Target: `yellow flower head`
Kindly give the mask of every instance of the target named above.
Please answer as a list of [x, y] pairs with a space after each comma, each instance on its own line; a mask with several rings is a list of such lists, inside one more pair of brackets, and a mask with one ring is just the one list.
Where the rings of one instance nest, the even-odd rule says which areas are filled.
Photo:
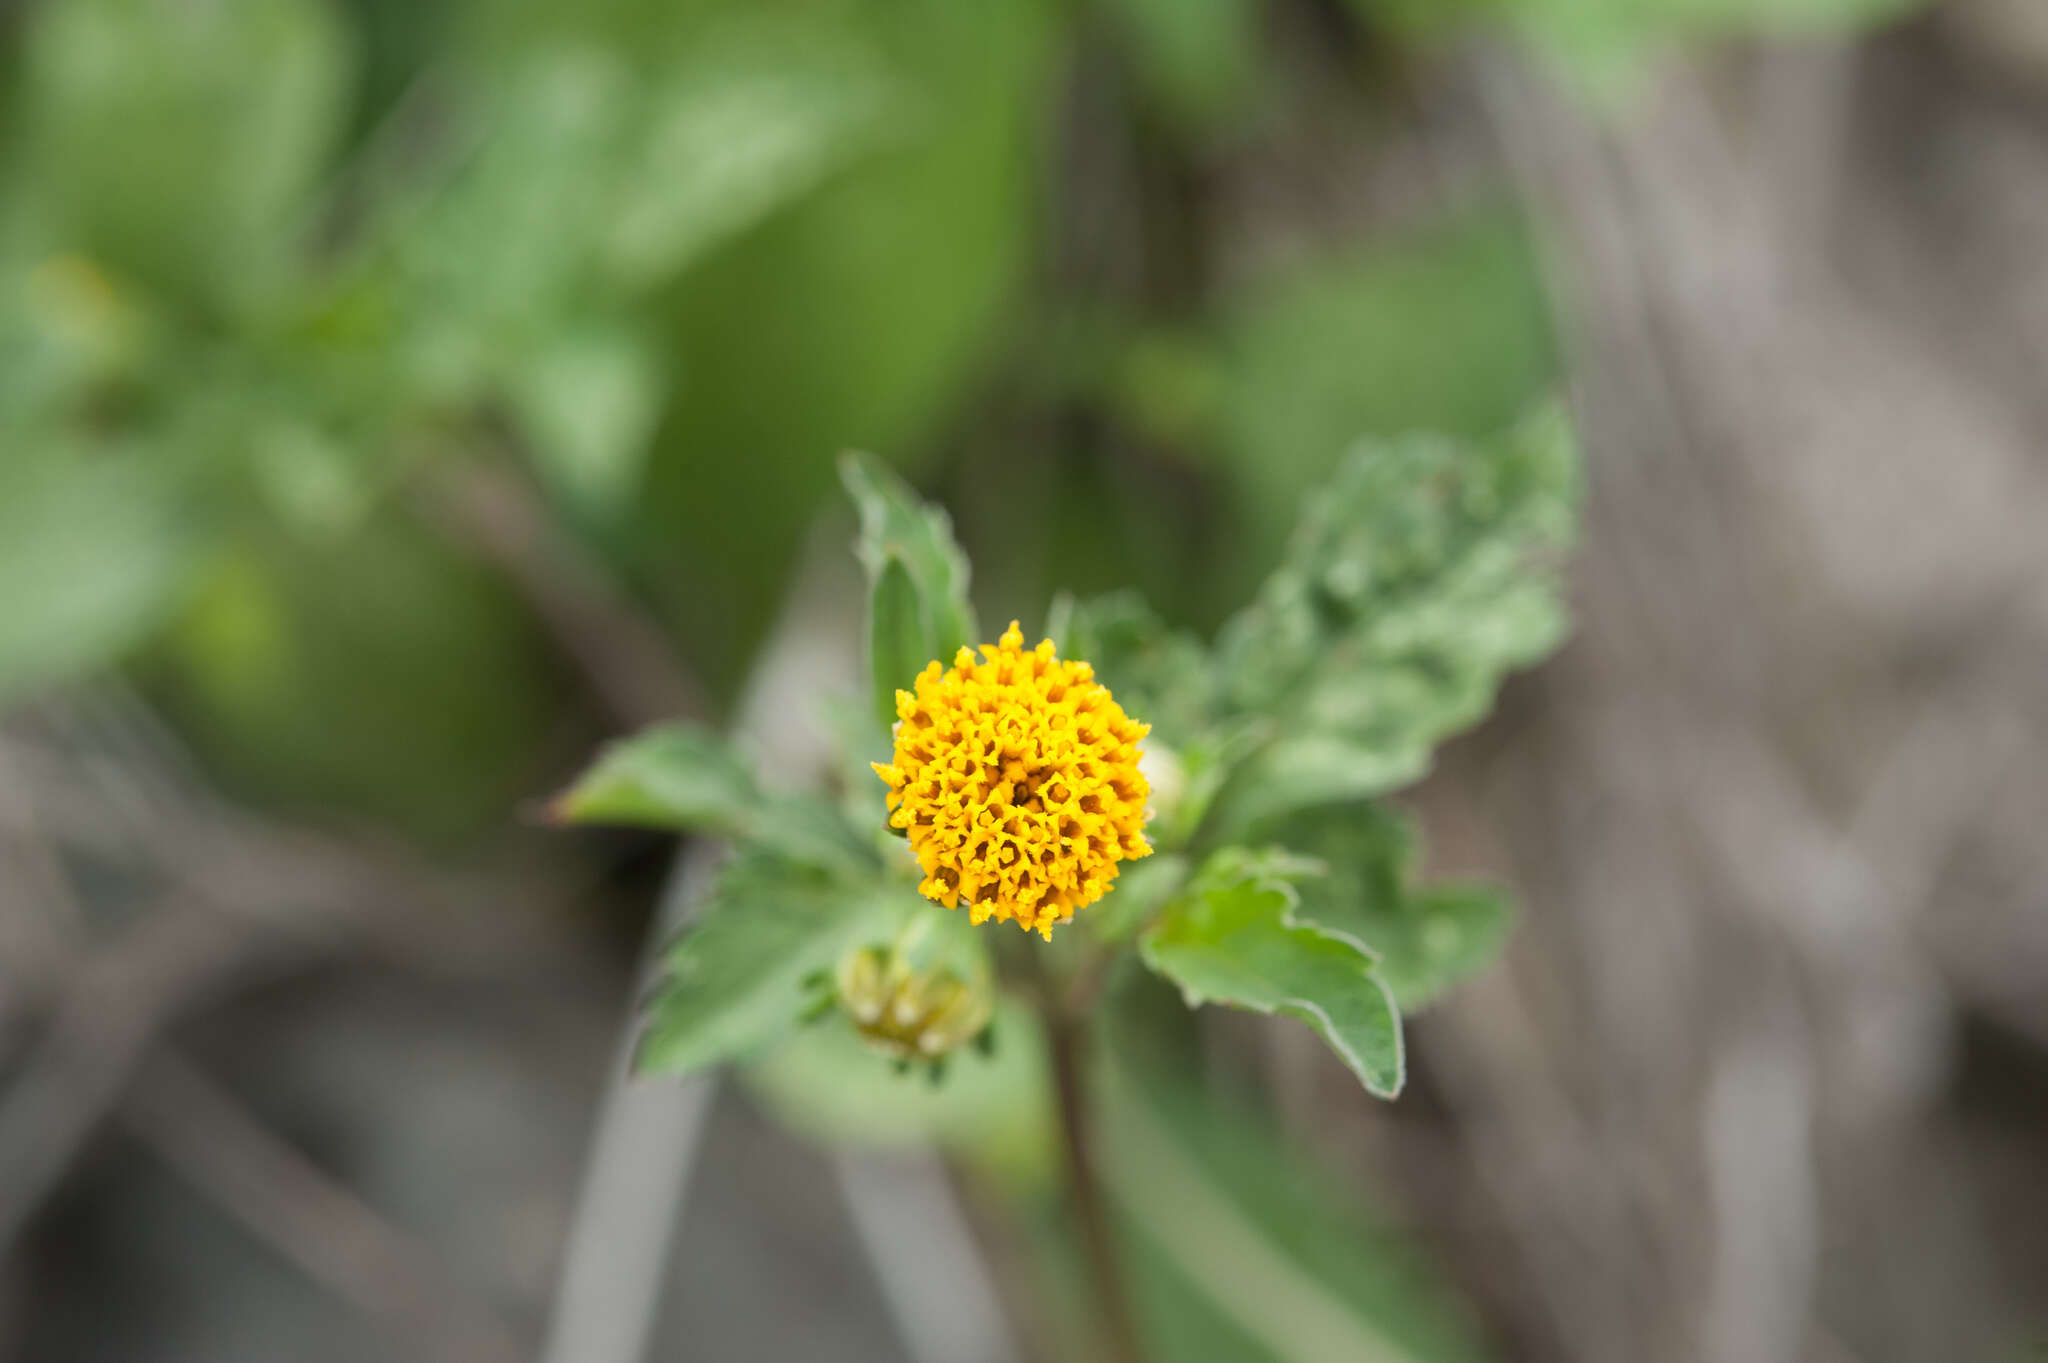
[[1015, 621], [978, 664], [971, 649], [961, 648], [948, 671], [934, 660], [916, 680], [916, 692], [898, 690], [894, 761], [873, 767], [887, 784], [891, 826], [904, 831], [925, 875], [920, 893], [951, 908], [966, 902], [973, 922], [1012, 920], [1049, 938], [1053, 926], [1106, 894], [1118, 873], [1118, 863], [1150, 853], [1143, 831], [1149, 787], [1138, 767], [1138, 744], [1150, 727], [1129, 719], [1086, 662], [1059, 661], [1050, 639], [1025, 652], [1019, 625]]

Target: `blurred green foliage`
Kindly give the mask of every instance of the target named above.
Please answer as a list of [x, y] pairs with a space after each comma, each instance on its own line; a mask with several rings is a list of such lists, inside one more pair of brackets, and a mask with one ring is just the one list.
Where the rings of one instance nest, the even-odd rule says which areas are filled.
[[509, 584], [448, 537], [428, 486], [434, 462], [521, 460], [549, 506], [670, 624], [700, 670], [728, 692], [771, 610], [839, 447], [855, 441], [914, 447], [980, 356], [1030, 240], [1036, 94], [1048, 76], [1050, 18], [1035, 6], [643, 5], [447, 4], [348, 10], [316, 0], [219, 0], [194, 8], [152, 0], [51, 0], [22, 23], [0, 239], [0, 408], [7, 430], [0, 574], [0, 703], [132, 657], [223, 768], [270, 796], [355, 807], [424, 831], [495, 819], [531, 767], [562, 689]]
[[[379, 517], [339, 541], [305, 540], [253, 531], [207, 556], [155, 657], [168, 695], [196, 738], [238, 783], [294, 800], [372, 810], [422, 833], [453, 836], [466, 831], [448, 804], [448, 791], [505, 790], [531, 769], [524, 756], [548, 720], [550, 686], [546, 655], [517, 607], [479, 565], [396, 518]], [[394, 781], [392, 773], [431, 773], [415, 786]]]
[[[1528, 238], [1510, 210], [1469, 201], [1392, 234], [1326, 232], [1249, 274], [1210, 267], [1247, 229], [1202, 192], [1248, 151], [1307, 132], [1282, 0], [865, 2], [430, 0], [35, 0], [0, 35], [0, 705], [124, 664], [159, 692], [213, 760], [255, 792], [453, 833], [497, 819], [549, 748], [550, 718], [577, 694], [514, 582], [452, 537], [430, 491], [439, 466], [511, 462], [552, 515], [663, 624], [716, 697], [732, 695], [847, 446], [894, 450], [947, 485], [992, 606], [1027, 615], [1055, 589], [1137, 584], [1173, 618], [1208, 628], [1275, 552], [1301, 496], [1353, 439], [1423, 427], [1477, 437], [1505, 422], [1555, 379], [1554, 349]], [[1630, 67], [1667, 38], [1883, 20], [1908, 0], [1353, 0], [1354, 23], [1426, 43], [1472, 23], [1514, 28], [1586, 66]], [[1083, 263], [1134, 230], [1143, 269], [1137, 284]], [[1130, 177], [1106, 203], [1074, 168], [1091, 147]], [[1345, 98], [1374, 107], [1375, 69], [1357, 69]]]
[[[1181, 854], [1139, 863], [1096, 927], [1121, 942], [1151, 923], [1150, 959], [1193, 993], [1284, 1011], [1370, 978], [1368, 1014], [1317, 1023], [1376, 1089], [1399, 1081], [1393, 1008], [1416, 1009], [1492, 955], [1509, 912], [1485, 887], [1412, 883], [1413, 837], [1374, 797], [1420, 773], [1431, 744], [1482, 712], [1502, 671], [1554, 643], [1560, 618], [1531, 551], [1555, 540], [1572, 493], [1540, 430], [1500, 433], [1558, 380], [1557, 346], [1529, 232], [1498, 188], [1402, 214], [1399, 231], [1273, 220], [1218, 186], [1330, 137], [1321, 112], [1342, 106], [1369, 142], [1399, 108], [1382, 62], [1305, 60], [1285, 34], [1352, 24], [1350, 55], [1433, 45], [1475, 28], [1521, 36], [1590, 88], [1623, 91], [1672, 42], [1887, 21], [1914, 0], [1200, 0], [590, 0], [33, 0], [0, 22], [0, 708], [119, 669], [151, 690], [217, 771], [246, 794], [453, 839], [499, 824], [576, 732], [609, 725], [525, 586], [451, 525], [440, 479], [476, 464], [516, 475], [540, 514], [662, 628], [720, 706], [732, 698], [849, 447], [891, 451], [946, 495], [992, 617], [1035, 619], [1056, 590], [1073, 592], [1045, 625], [1179, 745], [1181, 800], [1159, 831]], [[825, 802], [770, 795], [700, 730], [671, 730], [601, 763], [564, 816], [706, 823], [768, 842], [734, 871], [671, 966], [720, 988], [688, 999], [650, 1043], [669, 1066], [744, 1055], [755, 1090], [817, 1135], [945, 1142], [1021, 1187], [1051, 1179], [1044, 1042], [1023, 1010], [1002, 1004], [991, 1051], [957, 1055], [944, 1085], [884, 1074], [845, 1028], [790, 1029], [790, 996], [898, 911], [855, 888], [873, 851]], [[1177, 1066], [1128, 1063], [1116, 1080], [1110, 1151], [1150, 1328], [1173, 1359], [1471, 1358], [1475, 1345], [1394, 1244], [1339, 1206], [1276, 1138], [1162, 1082]], [[942, 530], [857, 473], [883, 611], [871, 646], [884, 681], [972, 624], [920, 612], [953, 571]], [[1268, 838], [1299, 854], [1286, 877], [1202, 861], [1220, 832]], [[1302, 500], [1361, 442], [1380, 457], [1355, 461], [1283, 556]], [[1277, 561], [1286, 564], [1211, 654], [1200, 642]]]
[[1296, 263], [1228, 301], [1224, 331], [1229, 385], [1221, 414], [1224, 460], [1250, 526], [1247, 549], [1250, 571], [1261, 571], [1274, 560], [1306, 494], [1328, 474], [1336, 455], [1357, 439], [1423, 429], [1470, 437], [1487, 435], [1518, 418], [1557, 375], [1550, 324], [1531, 244], [1520, 224], [1506, 212], [1479, 212], [1418, 235], [1341, 248]]
[[154, 0], [72, 0], [36, 9], [26, 32], [23, 160], [38, 193], [24, 204], [68, 248], [103, 262], [165, 302], [217, 317], [254, 306], [292, 270], [302, 232], [345, 118], [353, 79], [353, 42], [340, 16], [320, 0], [178, 6]]
[[1349, 0], [1360, 13], [1384, 19], [1410, 34], [1438, 36], [1477, 23], [1505, 27], [1535, 42], [1552, 62], [1595, 94], [1617, 95], [1637, 83], [1660, 52], [1679, 44], [1732, 36], [1814, 37], [1847, 27], [1893, 20], [1924, 4], [1927, 0]]

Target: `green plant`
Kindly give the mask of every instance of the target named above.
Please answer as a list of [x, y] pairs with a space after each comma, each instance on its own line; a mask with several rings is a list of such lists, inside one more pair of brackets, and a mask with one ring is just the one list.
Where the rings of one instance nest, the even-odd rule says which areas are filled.
[[[1510, 920], [1503, 896], [1486, 886], [1414, 884], [1408, 825], [1381, 798], [1423, 775], [1435, 744], [1484, 715], [1505, 672], [1543, 657], [1565, 632], [1557, 563], [1574, 525], [1576, 456], [1566, 421], [1547, 409], [1488, 441], [1418, 435], [1359, 445], [1309, 504], [1282, 563], [1211, 645], [1168, 627], [1132, 593], [1052, 603], [1044, 645], [1027, 652], [1014, 628], [976, 664], [968, 566], [947, 521], [872, 460], [848, 456], [842, 475], [862, 514], [859, 553], [871, 585], [867, 645], [875, 700], [851, 741], [882, 777], [827, 794], [770, 790], [733, 746], [693, 725], [665, 725], [611, 747], [552, 807], [563, 822], [617, 822], [722, 835], [736, 845], [694, 922], [674, 943], [639, 1046], [639, 1066], [662, 1073], [747, 1061], [796, 1121], [847, 1135], [906, 1121], [904, 1070], [921, 1067], [934, 1089], [908, 1104], [923, 1135], [1030, 1163], [1030, 1146], [1052, 1138], [1032, 1099], [1050, 1086], [1069, 1184], [1113, 1334], [1127, 1358], [1139, 1354], [1110, 1215], [1097, 1189], [1088, 1067], [1111, 1009], [1106, 990], [1135, 960], [1175, 986], [1190, 1007], [1211, 1003], [1296, 1019], [1314, 1028], [1371, 1093], [1393, 1098], [1404, 1084], [1401, 1018], [1492, 956]], [[1146, 800], [1142, 837], [1125, 802]], [[1001, 930], [1011, 918], [1047, 940]]]

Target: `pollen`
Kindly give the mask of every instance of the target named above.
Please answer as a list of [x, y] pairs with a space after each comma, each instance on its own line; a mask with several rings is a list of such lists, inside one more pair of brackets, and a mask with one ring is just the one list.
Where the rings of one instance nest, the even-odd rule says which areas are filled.
[[1007, 919], [1050, 938], [1053, 927], [1108, 893], [1122, 863], [1152, 851], [1143, 833], [1149, 787], [1139, 768], [1139, 744], [1150, 728], [1129, 718], [1085, 662], [1059, 660], [1049, 638], [1027, 652], [1016, 621], [981, 654], [962, 647], [948, 670], [933, 660], [916, 680], [915, 691], [898, 690], [893, 762], [873, 766], [889, 788], [890, 826], [904, 833], [923, 873], [920, 893], [950, 908], [966, 905], [973, 923]]

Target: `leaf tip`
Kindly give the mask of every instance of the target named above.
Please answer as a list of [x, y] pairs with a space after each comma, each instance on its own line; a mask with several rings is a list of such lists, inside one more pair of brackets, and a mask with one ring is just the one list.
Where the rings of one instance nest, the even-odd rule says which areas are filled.
[[882, 483], [884, 475], [882, 462], [873, 453], [847, 447], [839, 453], [837, 463], [842, 486], [858, 502]]
[[583, 822], [584, 811], [580, 798], [582, 783], [578, 782], [541, 803], [538, 809], [538, 821], [553, 827], [567, 827]]

